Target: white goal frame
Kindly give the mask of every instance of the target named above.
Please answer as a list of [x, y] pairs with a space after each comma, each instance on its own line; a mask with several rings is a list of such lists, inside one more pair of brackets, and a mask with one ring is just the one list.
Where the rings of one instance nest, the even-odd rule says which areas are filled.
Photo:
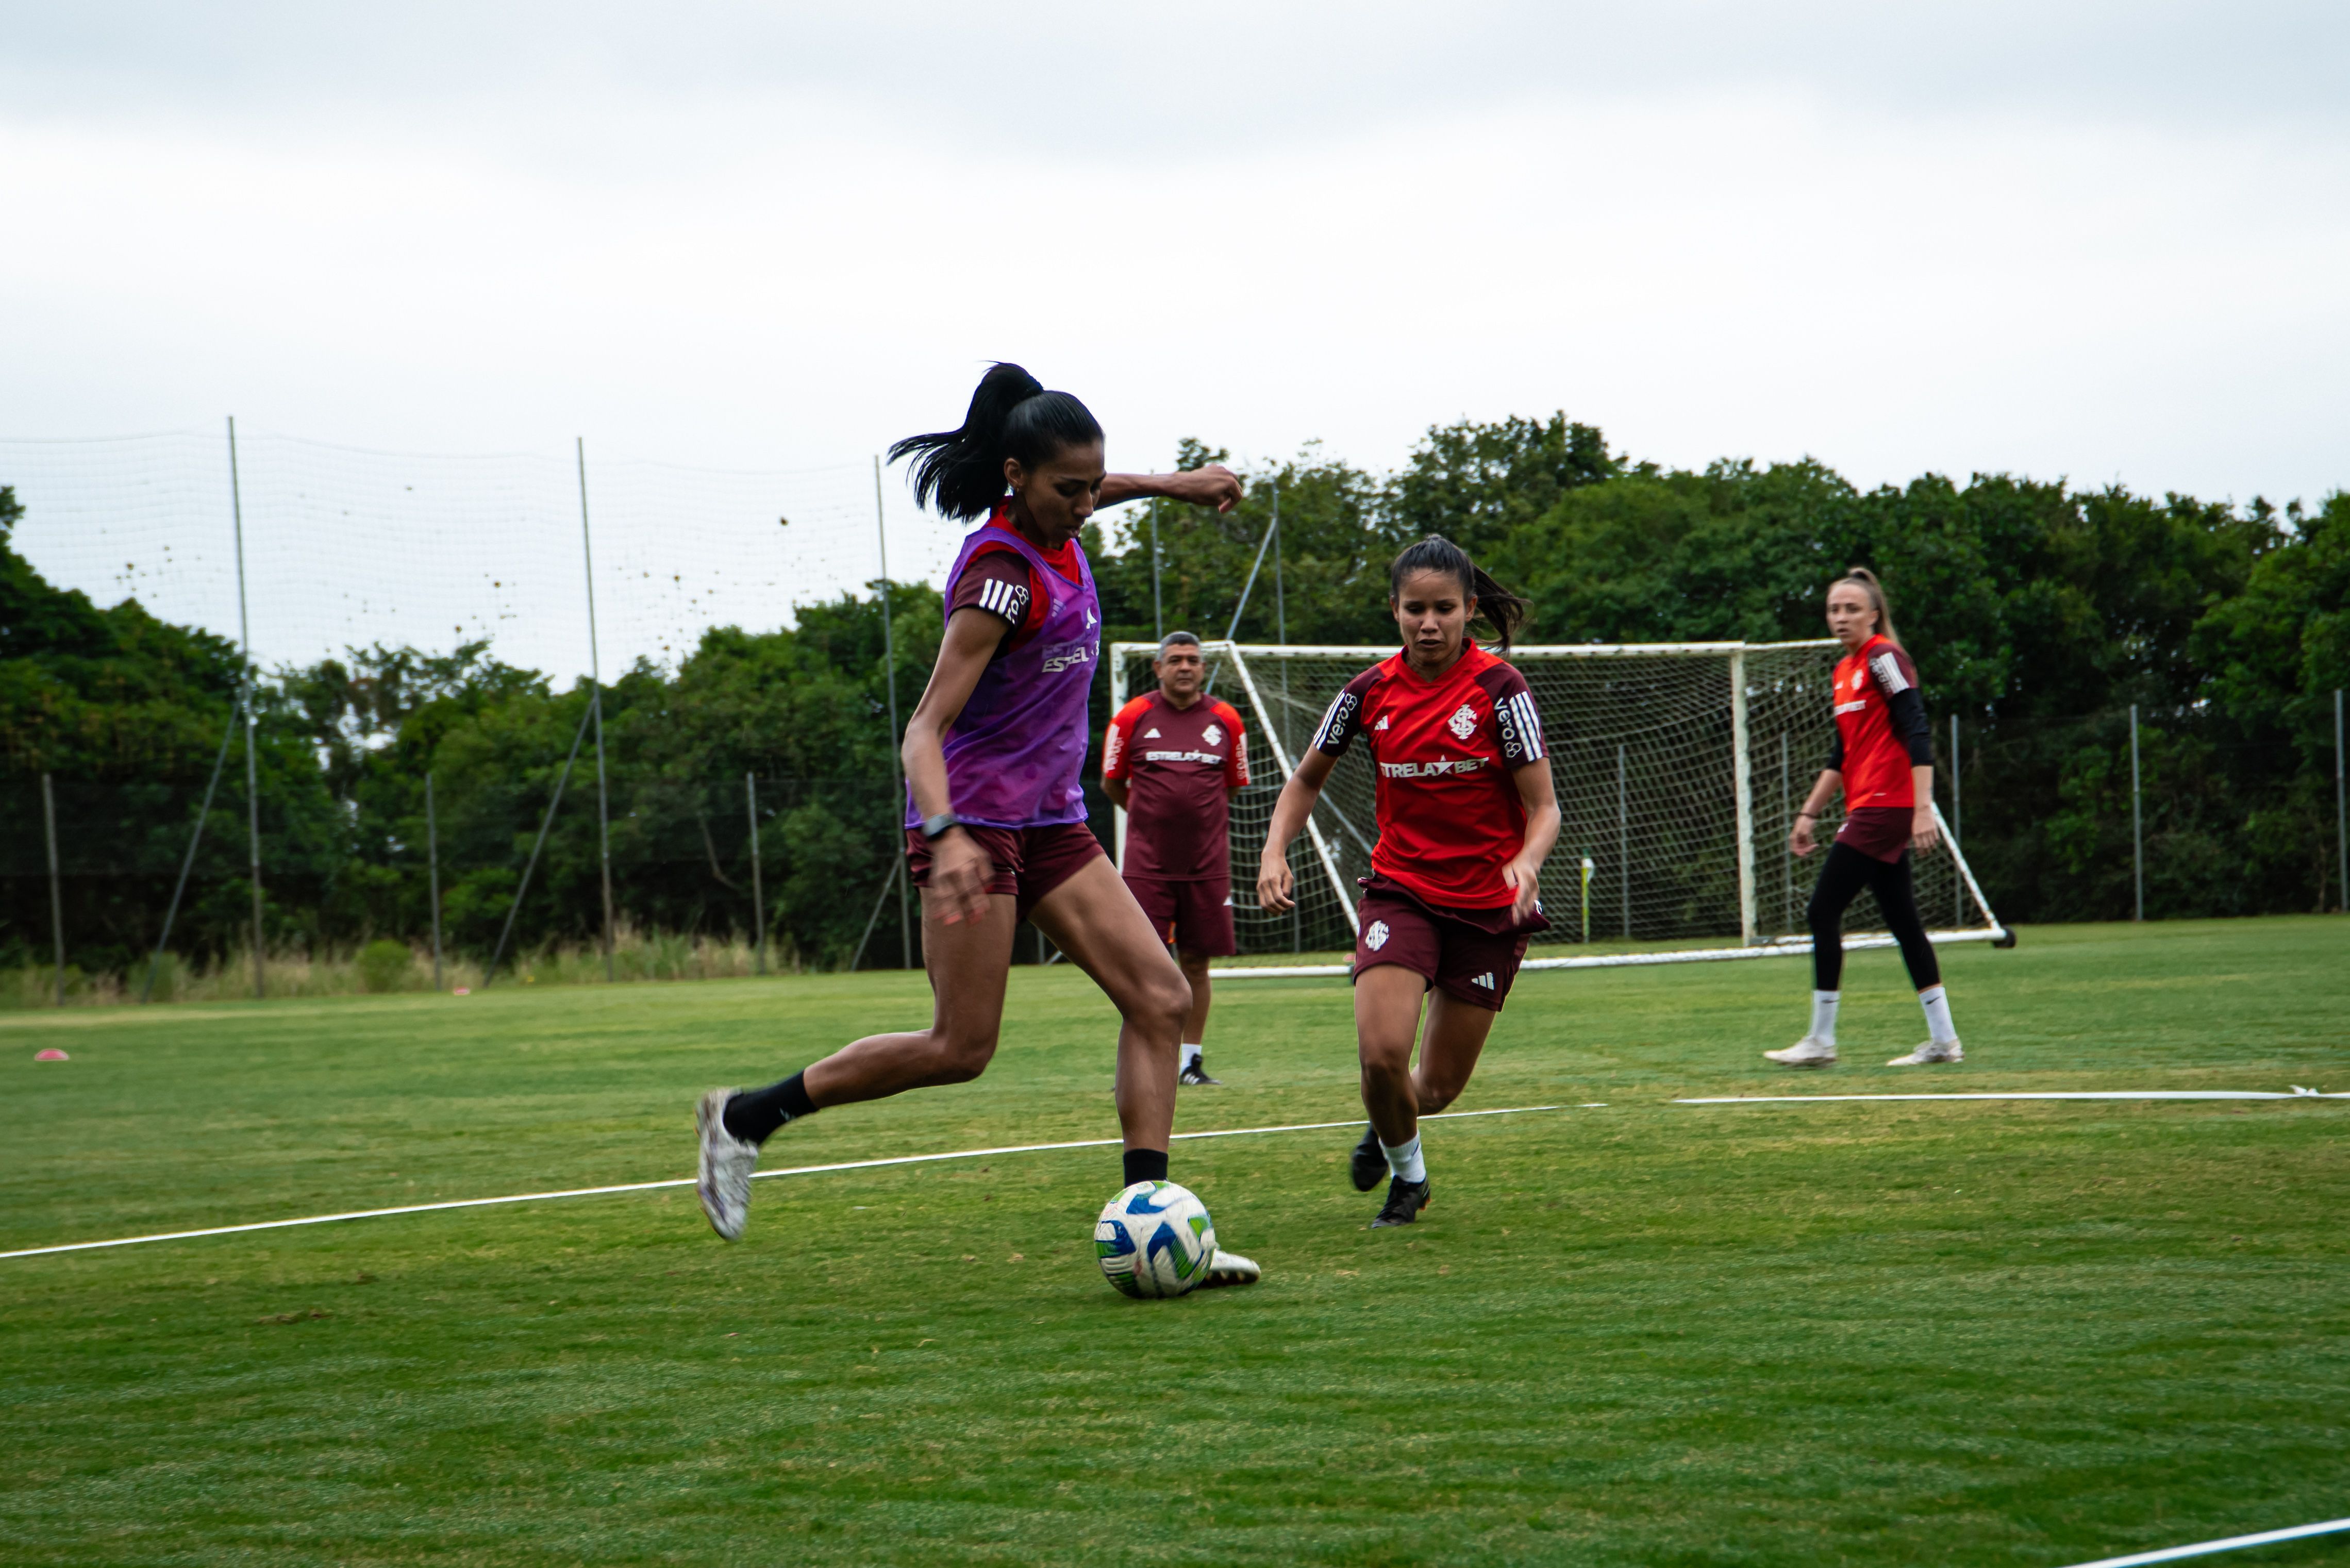
[[[1606, 968], [1808, 955], [1814, 944], [1806, 933], [1766, 939], [1758, 935], [1753, 768], [1750, 749], [1746, 660], [1752, 654], [1835, 648], [1833, 639], [1770, 643], [1702, 642], [1645, 644], [1521, 645], [1508, 655], [1512, 661], [1693, 658], [1723, 660], [1727, 666], [1732, 753], [1740, 945], [1586, 955], [1530, 957], [1521, 966], [1527, 970]], [[1212, 661], [1223, 660], [1238, 678], [1255, 728], [1285, 780], [1295, 765], [1250, 666], [1253, 660], [1279, 661], [1305, 659], [1347, 661], [1367, 667], [1392, 656], [1394, 646], [1259, 644], [1202, 639], [1201, 652]], [[1981, 926], [1929, 929], [1929, 940], [1938, 944], [1985, 940], [2002, 948], [2014, 946], [2014, 933], [1997, 917], [1936, 804], [1931, 808], [1965, 892], [1986, 918]], [[1305, 827], [1311, 848], [1352, 929], [1360, 929], [1355, 902], [1319, 822], [1310, 817]], [[1343, 976], [1351, 967], [1342, 964], [1229, 965], [1210, 971], [1214, 979]], [[1137, 657], [1154, 657], [1159, 643], [1119, 640], [1109, 649], [1111, 712], [1120, 710], [1129, 698], [1128, 667]], [[1895, 940], [1885, 932], [1855, 932], [1844, 939], [1846, 950], [1892, 947]], [[1127, 812], [1115, 807], [1115, 862], [1123, 868], [1127, 836]]]

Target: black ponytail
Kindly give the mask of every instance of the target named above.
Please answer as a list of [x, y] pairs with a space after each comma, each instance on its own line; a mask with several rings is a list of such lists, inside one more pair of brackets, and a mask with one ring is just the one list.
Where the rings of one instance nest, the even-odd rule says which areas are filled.
[[1461, 583], [1464, 596], [1475, 598], [1477, 618], [1486, 621], [1498, 633], [1500, 651], [1508, 652], [1532, 606], [1529, 601], [1503, 588], [1458, 545], [1441, 535], [1430, 535], [1407, 547], [1395, 557], [1390, 568], [1390, 597], [1399, 597], [1402, 584], [1410, 575], [1432, 571], [1451, 576]]
[[914, 456], [913, 488], [917, 501], [950, 518], [968, 521], [988, 516], [1005, 493], [1004, 458], [1014, 458], [1031, 468], [1049, 460], [1065, 448], [1103, 440], [1103, 430], [1084, 404], [1069, 393], [1048, 390], [1018, 364], [993, 364], [974, 391], [962, 426], [955, 431], [911, 436], [893, 443], [887, 452], [890, 462]]

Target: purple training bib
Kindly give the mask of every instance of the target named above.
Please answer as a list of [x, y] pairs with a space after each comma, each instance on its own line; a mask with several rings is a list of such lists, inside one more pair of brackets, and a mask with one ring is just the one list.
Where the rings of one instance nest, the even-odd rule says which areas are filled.
[[[966, 823], [1012, 829], [1083, 822], [1087, 815], [1081, 784], [1089, 735], [1088, 698], [1099, 651], [1098, 603], [1090, 566], [1080, 545], [1072, 545], [1082, 580], [1073, 585], [1015, 530], [982, 527], [966, 539], [947, 578], [951, 589], [981, 546], [1011, 546], [1027, 560], [1049, 600], [1038, 633], [1019, 648], [1001, 649], [985, 669], [943, 744], [952, 808]], [[917, 828], [921, 818], [909, 790], [905, 826]]]

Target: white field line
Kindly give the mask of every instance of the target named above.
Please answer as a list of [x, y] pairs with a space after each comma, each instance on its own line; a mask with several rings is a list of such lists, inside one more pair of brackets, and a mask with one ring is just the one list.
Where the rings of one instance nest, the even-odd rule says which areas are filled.
[[[1617, 968], [1697, 962], [1723, 961], [1809, 955], [1814, 943], [1806, 937], [1750, 947], [1685, 950], [1590, 956], [1527, 959], [1519, 965], [1522, 971]], [[1349, 963], [1215, 968], [1209, 971], [1211, 980], [1328, 977], [1342, 977], [1353, 972]], [[1937, 944], [1994, 940], [2005, 934], [2003, 928], [1929, 931], [1929, 941]], [[1853, 936], [1844, 943], [1846, 951], [1896, 947], [1896, 940], [1889, 936]]]
[[[1, 1251], [2, 1260], [419, 1213], [689, 1187], [696, 1179], [669, 1179], [390, 1207]], [[1119, 1145], [1122, 1139], [1107, 1138], [982, 1148], [833, 1163], [754, 1172], [754, 1179], [960, 1159]], [[1359, 1127], [1360, 1117], [1349, 1120], [1173, 1134], [1175, 1140], [1193, 1140]], [[1569, 1107], [1562, 1106], [1537, 1106], [1434, 1115], [1420, 1119], [1454, 1119], [1559, 1111]]]
[[2350, 1093], [2322, 1094], [2313, 1090], [2295, 1089], [2291, 1092], [2233, 1090], [2136, 1090], [1764, 1096], [1678, 1098], [1669, 1103], [1679, 1105], [1719, 1105], [1783, 1103], [1913, 1101], [2123, 1101], [2350, 1098]]
[[2350, 1517], [2289, 1528], [2105, 1559], [2075, 1565], [2072, 1568], [2133, 1568], [2206, 1554], [2305, 1538], [2325, 1533], [2350, 1531]]

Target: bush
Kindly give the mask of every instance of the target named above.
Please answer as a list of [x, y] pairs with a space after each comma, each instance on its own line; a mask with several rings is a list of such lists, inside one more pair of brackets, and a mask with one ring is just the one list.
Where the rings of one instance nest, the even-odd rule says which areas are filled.
[[362, 988], [371, 994], [400, 990], [412, 965], [413, 954], [405, 943], [390, 939], [378, 939], [366, 946], [358, 956], [358, 966]]

